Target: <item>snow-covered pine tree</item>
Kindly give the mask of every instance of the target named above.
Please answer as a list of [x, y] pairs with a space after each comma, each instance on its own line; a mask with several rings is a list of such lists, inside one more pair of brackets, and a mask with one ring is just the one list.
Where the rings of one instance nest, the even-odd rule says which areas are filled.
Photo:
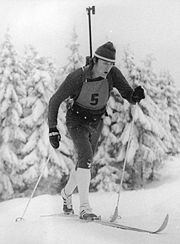
[[169, 72], [167, 71], [168, 72], [164, 72], [160, 73], [158, 80], [158, 86], [161, 92], [161, 100], [165, 101], [164, 102], [162, 107], [162, 105], [159, 107], [166, 113], [167, 113], [169, 120], [170, 130], [172, 135], [175, 139], [175, 143], [172, 149], [172, 155], [174, 152], [174, 154], [180, 151], [180, 147], [179, 149], [180, 143], [180, 122], [179, 124], [180, 118], [180, 103], [178, 97], [178, 92], [173, 79]]
[[[172, 116], [172, 112], [171, 107], [177, 108], [177, 94], [175, 91], [175, 86], [173, 81], [168, 73], [164, 72], [160, 74], [156, 75], [155, 74], [153, 70], [152, 59], [151, 57], [147, 57], [146, 61], [144, 63], [143, 67], [139, 76], [141, 81], [145, 84], [146, 87], [150, 86], [147, 84], [151, 84], [151, 89], [146, 89], [147, 93], [149, 96], [158, 107], [160, 109], [161, 113], [159, 111], [156, 118], [165, 131], [165, 135], [166, 134], [163, 138], [163, 142], [166, 146], [168, 150], [167, 154], [174, 154], [178, 152], [177, 142], [171, 132], [170, 117], [171, 114]], [[174, 109], [174, 116], [177, 117], [178, 113], [178, 109]]]
[[[162, 161], [168, 154], [173, 152], [175, 145], [175, 141], [172, 135], [170, 130], [169, 119], [168, 115], [165, 109], [163, 111], [161, 106], [164, 101], [161, 100], [161, 93], [158, 88], [159, 80], [158, 75], [154, 72], [152, 62], [153, 60], [151, 56], [148, 56], [142, 65], [135, 63], [134, 55], [130, 52], [125, 52], [125, 62], [128, 73], [128, 79], [133, 86], [141, 85], [145, 88], [146, 94], [146, 99], [142, 101], [138, 107], [137, 112], [135, 116], [135, 124], [134, 128], [136, 137], [136, 143], [133, 145], [138, 145], [135, 152], [134, 157], [131, 163], [129, 163], [132, 174], [130, 179], [133, 179], [133, 185], [143, 185], [147, 180], [151, 180], [154, 178], [156, 169], [161, 166]], [[131, 154], [131, 145], [130, 150], [129, 154]]]
[[[24, 107], [25, 115], [23, 121], [24, 128], [28, 135], [26, 144], [22, 151], [24, 157], [22, 161], [23, 164], [26, 169], [23, 175], [27, 187], [33, 182], [35, 181], [40, 174], [43, 166], [47, 159], [50, 153], [50, 161], [46, 169], [40, 184], [37, 191], [44, 192], [55, 192], [59, 191], [58, 187], [60, 182], [67, 176], [72, 164], [71, 142], [67, 135], [65, 124], [65, 115], [63, 106], [59, 108], [58, 126], [60, 130], [62, 138], [62, 141], [58, 150], [54, 150], [50, 144], [48, 136], [47, 113], [49, 100], [57, 87], [57, 82], [61, 83], [57, 79], [57, 70], [49, 58], [40, 57], [37, 51], [32, 46], [26, 49], [25, 63], [28, 75], [27, 82], [27, 96], [24, 102]], [[59, 80], [62, 77], [58, 76]]]
[[5, 199], [12, 197], [15, 191], [23, 184], [22, 179], [19, 174], [22, 169], [20, 165], [19, 160], [21, 152], [21, 148], [26, 139], [26, 135], [21, 126], [21, 117], [23, 112], [22, 105], [22, 99], [25, 94], [25, 90], [24, 81], [26, 78], [22, 62], [18, 58], [17, 54], [12, 43], [11, 38], [8, 32], [5, 35], [5, 39], [0, 48], [0, 111], [0, 177], [0, 200]]
[[[22, 173], [23, 180], [25, 185], [24, 190], [28, 189], [31, 185], [33, 183], [37, 180], [48, 157], [51, 153], [51, 159], [44, 173], [44, 177], [48, 177], [51, 173], [53, 167], [54, 161], [57, 162], [57, 157], [51, 149], [48, 136], [47, 113], [49, 100], [54, 91], [55, 84], [54, 79], [56, 71], [56, 68], [50, 58], [41, 57], [38, 53], [33, 47], [30, 46], [26, 48], [24, 60], [27, 75], [26, 84], [26, 96], [23, 101], [24, 109], [24, 116], [22, 119], [22, 123], [23, 127], [27, 134], [26, 141], [21, 151], [22, 155], [21, 163], [24, 167], [24, 171]], [[58, 174], [61, 175], [61, 171], [59, 168]]]
[[70, 54], [67, 59], [68, 61], [68, 62], [63, 68], [63, 72], [64, 74], [68, 74], [73, 71], [77, 69], [83, 65], [83, 58], [80, 54], [79, 50], [80, 44], [78, 42], [78, 35], [76, 31], [76, 29], [74, 26], [73, 31], [71, 37], [71, 39], [69, 43], [66, 47], [70, 50]]

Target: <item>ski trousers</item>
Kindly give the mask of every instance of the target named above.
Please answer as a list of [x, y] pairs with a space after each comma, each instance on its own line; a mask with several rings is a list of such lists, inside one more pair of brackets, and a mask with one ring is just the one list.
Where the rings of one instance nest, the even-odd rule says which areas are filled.
[[68, 111], [66, 117], [66, 123], [68, 131], [71, 137], [74, 144], [77, 155], [77, 160], [76, 169], [79, 168], [83, 168], [87, 169], [91, 168], [92, 163], [93, 161], [93, 157], [96, 151], [96, 149], [99, 137], [100, 137], [103, 126], [103, 120], [101, 119], [95, 122], [91, 123], [83, 121], [76, 116], [73, 115], [71, 111]]

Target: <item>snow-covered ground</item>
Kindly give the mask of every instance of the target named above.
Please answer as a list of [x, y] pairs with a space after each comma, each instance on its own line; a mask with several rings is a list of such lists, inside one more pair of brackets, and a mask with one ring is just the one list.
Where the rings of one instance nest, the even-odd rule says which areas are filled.
[[[123, 192], [120, 199], [119, 212], [122, 218], [119, 222], [134, 226], [152, 229], [156, 229], [161, 223], [166, 214], [169, 213], [170, 217], [168, 225], [162, 234], [154, 235], [116, 229], [96, 224], [97, 223], [85, 223], [71, 218], [59, 217], [40, 217], [40, 215], [46, 214], [57, 213], [61, 212], [62, 206], [61, 198], [58, 196], [44, 195], [33, 198], [25, 215], [25, 221], [15, 222], [16, 218], [22, 215], [28, 199], [27, 198], [10, 200], [0, 203], [0, 244], [75, 244], [110, 244], [132, 244], [146, 244], [150, 243], [155, 244], [180, 244], [180, 158], [176, 158], [166, 163], [164, 168], [161, 173], [161, 177], [160, 181], [152, 184], [145, 189], [135, 191]], [[117, 200], [117, 194], [113, 193], [98, 193], [90, 193], [91, 203], [94, 211], [107, 219], [113, 214]], [[73, 201], [75, 210], [78, 214], [78, 195], [74, 194]]]

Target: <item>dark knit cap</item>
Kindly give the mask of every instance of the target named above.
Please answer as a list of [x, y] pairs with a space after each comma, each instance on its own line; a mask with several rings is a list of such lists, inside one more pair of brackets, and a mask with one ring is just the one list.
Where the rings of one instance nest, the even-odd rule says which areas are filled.
[[96, 56], [96, 57], [109, 62], [113, 62], [114, 64], [115, 60], [115, 57], [116, 51], [114, 46], [112, 42], [108, 42], [104, 44], [98, 48], [97, 49], [95, 52], [94, 56]]

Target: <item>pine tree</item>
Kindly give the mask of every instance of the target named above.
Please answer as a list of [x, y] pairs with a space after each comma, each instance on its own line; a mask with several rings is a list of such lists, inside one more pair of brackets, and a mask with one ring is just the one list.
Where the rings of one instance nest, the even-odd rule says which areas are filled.
[[138, 107], [137, 112], [135, 116], [135, 129], [137, 129], [137, 142], [139, 142], [139, 147], [137, 149], [131, 169], [133, 173], [131, 178], [135, 179], [135, 184], [142, 185], [148, 180], [154, 179], [156, 170], [160, 167], [164, 159], [168, 154], [173, 152], [175, 144], [176, 143], [170, 131], [169, 118], [166, 110], [162, 110], [162, 106], [161, 106], [164, 102], [162, 98], [162, 94], [160, 91], [158, 86], [159, 82], [158, 76], [153, 70], [152, 64], [153, 60], [151, 56], [147, 56], [145, 60], [142, 65], [135, 64], [134, 59], [132, 54], [127, 52], [125, 58], [125, 63], [129, 66], [128, 71], [128, 77], [130, 81], [136, 85], [141, 85], [145, 88], [146, 94], [146, 99], [142, 101]]
[[56, 68], [49, 58], [44, 57], [40, 57], [37, 51], [33, 47], [29, 47], [26, 51], [25, 60], [26, 68], [28, 75], [26, 87], [27, 92], [27, 96], [24, 101], [24, 107], [25, 115], [23, 121], [24, 130], [28, 133], [27, 141], [22, 151], [23, 157], [22, 162], [25, 168], [23, 175], [24, 181], [26, 184], [26, 188], [33, 182], [35, 181], [42, 171], [43, 166], [50, 154], [50, 160], [46, 168], [38, 191], [42, 193], [47, 190], [56, 192], [58, 183], [64, 176], [68, 174], [68, 171], [72, 164], [70, 159], [71, 155], [69, 151], [69, 140], [66, 136], [65, 119], [65, 114], [63, 110], [63, 106], [59, 109], [58, 124], [62, 138], [59, 150], [54, 150], [50, 144], [48, 136], [47, 113], [49, 100], [55, 91], [56, 83], [56, 77], [57, 70]]
[[68, 57], [68, 63], [63, 68], [63, 73], [66, 74], [67, 74], [81, 67], [83, 63], [83, 57], [79, 54], [79, 50], [80, 44], [78, 42], [78, 35], [77, 35], [75, 27], [74, 26], [73, 30], [70, 43], [67, 46], [67, 47], [70, 51], [70, 55]]
[[172, 154], [175, 154], [179, 152], [180, 150], [179, 148], [180, 144], [180, 123], [179, 125], [180, 117], [180, 110], [178, 96], [178, 92], [173, 79], [169, 72], [161, 72], [159, 76], [159, 80], [158, 87], [160, 87], [161, 95], [161, 100], [163, 100], [164, 101], [163, 106], [159, 107], [167, 114], [169, 120], [170, 130], [172, 135], [175, 139], [175, 142], [172, 149]]
[[[49, 155], [50, 151], [50, 147], [48, 135], [47, 114], [48, 104], [50, 97], [54, 91], [55, 84], [54, 80], [56, 69], [52, 61], [48, 58], [39, 56], [38, 52], [31, 46], [26, 48], [24, 60], [27, 75], [26, 84], [26, 90], [27, 94], [23, 101], [24, 108], [24, 112], [22, 122], [23, 127], [27, 134], [26, 142], [21, 150], [22, 158], [21, 162], [24, 167], [24, 171], [22, 176], [25, 183], [25, 187], [24, 190], [28, 188], [31, 183], [35, 181], [40, 174], [43, 166], [47, 159]], [[46, 168], [44, 176], [48, 176], [49, 174], [48, 167]]]
[[21, 171], [21, 167], [19, 167], [19, 159], [21, 148], [25, 140], [26, 136], [25, 132], [21, 129], [21, 117], [23, 112], [22, 105], [22, 99], [25, 93], [24, 81], [26, 77], [26, 75], [23, 68], [23, 64], [19, 60], [11, 41], [11, 38], [8, 31], [5, 36], [5, 40], [2, 44], [0, 50], [0, 112], [0, 135], [1, 139], [0, 146], [0, 199], [6, 199], [11, 197], [14, 193], [19, 185], [23, 184], [21, 177], [19, 175], [19, 171]]
[[161, 109], [164, 103], [162, 93], [159, 88], [158, 84], [160, 83], [158, 76], [153, 70], [152, 64], [153, 60], [151, 56], [147, 56], [145, 60], [142, 65], [135, 64], [134, 59], [132, 54], [127, 52], [125, 58], [125, 62], [128, 68], [128, 77], [130, 81], [136, 85], [141, 85], [145, 88], [146, 94], [146, 99], [142, 101], [138, 107], [137, 112], [135, 116], [135, 129], [137, 129], [137, 142], [139, 142], [139, 147], [136, 152], [133, 163], [131, 168], [133, 173], [132, 178], [135, 178], [135, 182], [139, 181], [140, 184], [144, 184], [147, 180], [152, 180], [155, 176], [156, 169], [162, 165], [163, 159], [168, 155], [166, 154], [171, 154], [174, 150], [176, 143], [171, 133], [169, 122], [169, 117], [167, 113], [166, 114], [166, 109]]

